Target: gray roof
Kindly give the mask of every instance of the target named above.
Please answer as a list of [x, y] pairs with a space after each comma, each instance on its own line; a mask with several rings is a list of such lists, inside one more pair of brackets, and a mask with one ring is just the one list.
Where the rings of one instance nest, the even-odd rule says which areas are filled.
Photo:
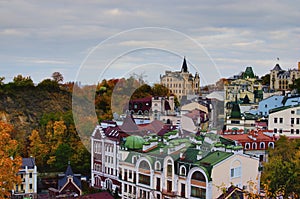
[[27, 165], [27, 168], [32, 169], [34, 168], [35, 164], [35, 159], [31, 157], [29, 158], [22, 158], [22, 166], [23, 170]]
[[282, 71], [282, 70], [279, 64], [276, 64], [274, 68], [272, 70], [278, 71]]
[[59, 177], [58, 182], [58, 188], [59, 190], [68, 182], [68, 178], [70, 175], [73, 179], [73, 181], [81, 190], [81, 175], [79, 174], [74, 174], [70, 165], [69, 163], [67, 169], [65, 173], [58, 176]]

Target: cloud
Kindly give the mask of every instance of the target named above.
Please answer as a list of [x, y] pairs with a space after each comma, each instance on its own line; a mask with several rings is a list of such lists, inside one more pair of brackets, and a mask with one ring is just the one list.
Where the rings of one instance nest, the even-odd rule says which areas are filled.
[[[257, 73], [262, 74], [269, 71], [278, 57], [288, 65], [292, 65], [300, 60], [299, 53], [300, 30], [299, 25], [300, 14], [297, 3], [291, 0], [283, 2], [278, 0], [266, 1], [237, 1], [229, 0], [220, 2], [216, 0], [201, 2], [193, 0], [188, 3], [180, 0], [174, 0], [171, 7], [169, 1], [162, 0], [144, 1], [106, 1], [86, 0], [62, 1], [58, 0], [48, 1], [32, 1], [20, 0], [18, 1], [0, 1], [0, 43], [1, 65], [25, 65], [29, 64], [40, 65], [45, 68], [45, 74], [55, 65], [66, 65], [66, 70], [71, 74], [76, 71], [92, 47], [97, 45], [111, 36], [132, 28], [153, 27], [160, 27], [173, 29], [189, 36], [205, 48], [191, 46], [186, 39], [179, 39], [172, 36], [161, 38], [158, 34], [149, 39], [152, 34], [152, 31], [133, 34], [127, 40], [119, 41], [106, 45], [106, 51], [114, 57], [120, 55], [114, 49], [114, 45], [125, 51], [129, 47], [133, 48], [139, 46], [158, 46], [163, 49], [167, 49], [176, 47], [181, 49], [194, 65], [200, 66], [204, 74], [211, 63], [203, 61], [207, 51], [225, 76], [236, 71], [242, 71], [245, 65], [252, 65], [257, 67]], [[172, 65], [180, 64], [162, 52], [157, 58], [161, 63]], [[129, 62], [142, 64], [142, 57], [128, 58], [121, 63], [127, 66]], [[14, 71], [7, 71], [4, 75], [10, 76]], [[12, 59], [12, 57], [17, 57], [25, 59]], [[73, 64], [73, 69], [67, 68]], [[196, 55], [197, 59], [191, 59]], [[208, 81], [214, 81], [213, 77]], [[149, 56], [145, 52], [144, 56]]]

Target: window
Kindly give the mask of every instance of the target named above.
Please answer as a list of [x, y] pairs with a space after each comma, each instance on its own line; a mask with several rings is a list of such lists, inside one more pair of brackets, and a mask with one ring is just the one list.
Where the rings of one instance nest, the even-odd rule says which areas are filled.
[[300, 118], [296, 118], [296, 124], [300, 124]]
[[275, 127], [274, 129], [274, 133], [277, 133], [277, 129]]
[[252, 144], [252, 149], [257, 149], [257, 145], [254, 141]]
[[241, 167], [239, 166], [240, 167], [232, 168], [231, 167], [230, 176], [232, 178], [242, 177], [241, 176]]
[[186, 173], [186, 168], [183, 166], [181, 166], [180, 173], [180, 175], [184, 175], [185, 177]]
[[291, 124], [294, 124], [294, 118], [291, 118]]
[[291, 134], [294, 134], [294, 129], [291, 129]]
[[29, 173], [29, 178], [32, 178], [32, 173]]
[[245, 145], [245, 149], [250, 149], [250, 143], [246, 143]]
[[281, 129], [279, 129], [279, 133], [282, 134], [283, 130]]
[[295, 111], [293, 110], [291, 110], [291, 114], [295, 114]]
[[139, 174], [139, 183], [144, 184], [149, 186], [150, 184], [150, 176], [145, 175], [141, 174]]
[[296, 134], [299, 134], [299, 129], [296, 129]]
[[172, 181], [168, 180], [167, 183], [167, 191], [170, 192], [172, 191]]
[[161, 165], [159, 161], [158, 160], [155, 164], [155, 170], [161, 170]]
[[274, 123], [277, 123], [277, 118], [274, 118]]
[[32, 184], [29, 184], [29, 189], [32, 189]]
[[265, 143], [263, 142], [260, 143], [260, 148], [263, 149], [265, 148]]
[[159, 191], [160, 191], [160, 186], [161, 188], [160, 183], [160, 178], [157, 177], [156, 180], [156, 190]]
[[191, 196], [194, 197], [202, 198], [206, 198], [206, 190], [202, 188], [198, 187], [191, 186]]
[[168, 176], [172, 176], [172, 165], [167, 165], [167, 174]]
[[181, 183], [181, 195], [180, 193], [181, 197], [185, 197], [185, 184]]
[[268, 147], [270, 148], [274, 148], [274, 143], [273, 142], [269, 142]]
[[267, 104], [265, 104], [265, 108], [267, 108]]
[[283, 118], [279, 118], [279, 123], [283, 123]]
[[300, 109], [297, 109], [296, 112], [297, 115], [300, 115]]

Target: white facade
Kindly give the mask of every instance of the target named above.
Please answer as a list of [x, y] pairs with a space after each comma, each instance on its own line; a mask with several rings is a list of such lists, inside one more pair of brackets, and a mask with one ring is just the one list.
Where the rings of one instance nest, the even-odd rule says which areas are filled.
[[[103, 131], [101, 126], [97, 126], [94, 131], [91, 138], [91, 186], [98, 188], [105, 189], [109, 190], [114, 192], [120, 190], [118, 179], [118, 154], [119, 146], [117, 145], [117, 141], [106, 137]], [[117, 133], [119, 132], [114, 132]]]
[[[176, 163], [172, 156], [167, 156], [163, 158], [156, 158], [156, 160], [143, 155], [132, 155], [130, 161], [120, 161], [120, 168], [122, 188], [122, 198], [143, 198], [147, 199], [178, 198], [205, 198], [207, 199], [216, 198], [223, 193], [217, 186], [225, 185], [227, 188], [232, 184], [249, 191], [249, 181], [253, 181], [255, 185], [259, 185], [260, 173], [258, 170], [259, 162], [257, 158], [251, 158], [246, 155], [235, 153], [236, 154], [230, 155], [216, 164], [213, 164], [211, 176], [209, 176], [208, 171], [202, 167], [194, 166], [190, 167], [191, 165], [187, 167], [189, 163], [183, 164]], [[125, 152], [125, 158], [130, 154]], [[225, 152], [220, 152], [220, 158], [222, 153], [223, 156]], [[177, 172], [174, 171], [177, 166]]]
[[271, 110], [269, 116], [268, 124], [268, 128], [269, 130], [273, 130], [275, 135], [284, 135], [290, 137], [300, 137], [300, 106], [287, 106], [289, 107], [284, 107], [276, 109]]
[[14, 190], [12, 190], [13, 196], [13, 198], [19, 198], [28, 197], [37, 198], [37, 183], [38, 185], [37, 176], [38, 172], [37, 171], [37, 165], [36, 167], [34, 158], [22, 158], [22, 166], [20, 169], [18, 174], [21, 178], [21, 184], [16, 185]]

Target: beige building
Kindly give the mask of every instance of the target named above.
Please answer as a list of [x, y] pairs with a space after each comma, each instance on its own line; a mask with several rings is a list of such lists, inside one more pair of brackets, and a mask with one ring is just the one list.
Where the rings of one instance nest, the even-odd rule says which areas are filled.
[[181, 71], [174, 71], [176, 72], [169, 71], [165, 71], [165, 74], [160, 76], [160, 80], [161, 84], [167, 87], [174, 94], [181, 100], [183, 96], [192, 95], [199, 95], [200, 93], [200, 78], [198, 73], [194, 74], [196, 75], [194, 76], [190, 73], [189, 73], [187, 65], [185, 58], [184, 58], [182, 66]]
[[258, 159], [247, 155], [243, 154], [242, 146], [225, 145], [219, 142], [216, 134], [206, 134], [205, 137], [197, 136], [186, 138], [170, 138], [176, 134], [171, 133], [164, 136], [164, 144], [160, 144], [160, 140], [153, 137], [151, 139], [145, 138], [139, 138], [129, 144], [140, 147], [134, 150], [126, 149], [126, 142], [124, 149], [120, 150], [119, 175], [122, 191], [121, 198], [160, 199], [183, 198], [192, 198], [190, 199], [203, 198], [207, 199], [216, 198], [222, 194], [222, 190], [217, 187], [222, 186], [228, 187], [234, 185], [247, 191], [251, 189], [248, 184], [251, 181], [258, 186], [261, 173], [258, 171], [259, 163]]
[[300, 78], [300, 62], [298, 62], [298, 69], [291, 69], [287, 71], [286, 71], [281, 68], [279, 64], [276, 64], [274, 68], [271, 70], [270, 75], [270, 89], [277, 91], [278, 90], [290, 90], [289, 85], [294, 83], [294, 80]]

